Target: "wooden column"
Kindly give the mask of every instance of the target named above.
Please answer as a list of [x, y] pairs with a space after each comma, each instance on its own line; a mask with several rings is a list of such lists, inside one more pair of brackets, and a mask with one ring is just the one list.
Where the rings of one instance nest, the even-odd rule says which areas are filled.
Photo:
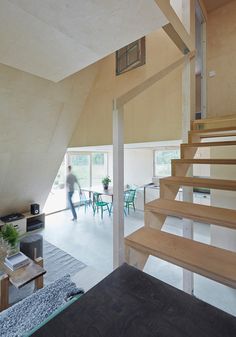
[[[38, 277], [35, 280], [35, 287], [36, 289], [40, 289], [43, 288], [44, 284], [43, 279], [43, 275]], [[37, 257], [39, 258], [35, 258], [34, 261], [37, 264], [43, 268], [43, 258], [41, 257]]]
[[4, 274], [0, 276], [0, 312], [8, 308], [9, 304], [9, 279], [7, 274]]
[[113, 100], [113, 268], [116, 268], [123, 263], [125, 259], [124, 246], [124, 134], [123, 127], [124, 121], [123, 110], [123, 106], [117, 108], [116, 104], [116, 100]]
[[201, 80], [201, 106], [202, 118], [206, 118], [207, 116], [207, 77], [206, 58], [207, 60], [206, 50], [207, 44], [206, 46], [207, 41], [206, 32], [206, 22], [202, 22], [201, 27], [201, 34], [202, 54], [202, 61]]
[[[188, 142], [188, 132], [190, 128], [191, 119], [194, 119], [195, 111], [195, 58], [186, 56], [185, 59], [182, 75], [182, 138], [183, 142]], [[194, 46], [195, 44], [195, 11], [194, 2], [195, 1], [191, 0], [187, 2], [183, 2], [183, 22], [187, 31], [190, 35]], [[188, 293], [192, 295], [194, 286], [193, 281], [193, 273], [183, 269], [183, 290]], [[183, 219], [183, 236], [190, 239], [193, 239], [193, 221], [187, 219]], [[183, 187], [183, 201], [193, 202], [193, 189], [188, 187]], [[189, 170], [189, 176], [193, 173]]]

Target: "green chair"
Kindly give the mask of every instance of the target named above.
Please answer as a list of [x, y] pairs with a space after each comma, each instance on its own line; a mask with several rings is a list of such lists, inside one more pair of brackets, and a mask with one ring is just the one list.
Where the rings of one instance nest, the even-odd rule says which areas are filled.
[[101, 209], [101, 219], [103, 219], [103, 213], [104, 211], [108, 211], [110, 217], [111, 211], [109, 207], [109, 203], [108, 202], [104, 202], [101, 197], [101, 194], [99, 193], [94, 192], [93, 195], [93, 215], [95, 215], [96, 211], [99, 212], [99, 209]]
[[80, 198], [79, 207], [83, 206], [84, 204], [84, 209], [86, 214], [87, 207], [88, 207], [92, 206], [93, 202], [92, 202], [91, 198], [87, 198], [85, 192], [82, 191], [80, 194]]
[[127, 210], [128, 213], [129, 215], [129, 209], [132, 208], [133, 208], [135, 212], [135, 201], [136, 191], [135, 189], [131, 189], [124, 192], [124, 209], [125, 215]]

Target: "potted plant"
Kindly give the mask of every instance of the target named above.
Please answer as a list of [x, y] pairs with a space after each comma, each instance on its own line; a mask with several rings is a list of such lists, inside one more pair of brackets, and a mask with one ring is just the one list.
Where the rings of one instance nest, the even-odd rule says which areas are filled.
[[0, 238], [0, 264], [3, 260], [4, 261], [5, 258], [8, 254], [11, 248], [8, 242], [1, 237]]
[[9, 244], [10, 248], [10, 253], [7, 255], [11, 255], [18, 252], [19, 250], [19, 244], [18, 246], [19, 240], [19, 233], [15, 227], [11, 224], [5, 224], [1, 229], [0, 233], [0, 237]]
[[107, 176], [102, 179], [102, 183], [105, 191], [106, 189], [107, 191], [110, 181], [111, 183], [111, 180], [109, 176]]

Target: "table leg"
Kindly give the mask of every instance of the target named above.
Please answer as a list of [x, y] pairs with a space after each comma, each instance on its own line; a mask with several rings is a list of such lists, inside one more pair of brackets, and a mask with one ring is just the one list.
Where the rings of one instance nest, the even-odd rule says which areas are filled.
[[9, 278], [7, 274], [5, 274], [0, 277], [0, 311], [7, 309], [9, 305]]
[[[43, 280], [43, 275], [35, 279], [35, 288], [38, 289], [43, 288], [44, 285]], [[34, 260], [36, 264], [41, 265], [39, 266], [43, 267], [43, 258], [41, 257], [39, 257]]]

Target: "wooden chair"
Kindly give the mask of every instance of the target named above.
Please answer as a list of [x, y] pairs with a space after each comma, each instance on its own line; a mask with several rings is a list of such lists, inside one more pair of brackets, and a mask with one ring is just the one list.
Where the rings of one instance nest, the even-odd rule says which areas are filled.
[[92, 206], [93, 202], [92, 202], [91, 198], [87, 198], [87, 197], [85, 193], [86, 192], [81, 192], [80, 194], [80, 198], [79, 207], [83, 206], [84, 205], [85, 214], [88, 206], [89, 207]]
[[126, 215], [126, 209], [128, 213], [129, 215], [129, 211], [130, 207], [134, 209], [135, 212], [135, 201], [136, 191], [135, 189], [131, 189], [124, 192], [124, 211]]
[[102, 200], [101, 194], [99, 193], [94, 192], [93, 195], [93, 214], [94, 216], [97, 210], [97, 214], [100, 208], [101, 210], [101, 219], [103, 219], [103, 213], [104, 211], [108, 211], [110, 217], [111, 211], [111, 209], [109, 207], [109, 203]]

